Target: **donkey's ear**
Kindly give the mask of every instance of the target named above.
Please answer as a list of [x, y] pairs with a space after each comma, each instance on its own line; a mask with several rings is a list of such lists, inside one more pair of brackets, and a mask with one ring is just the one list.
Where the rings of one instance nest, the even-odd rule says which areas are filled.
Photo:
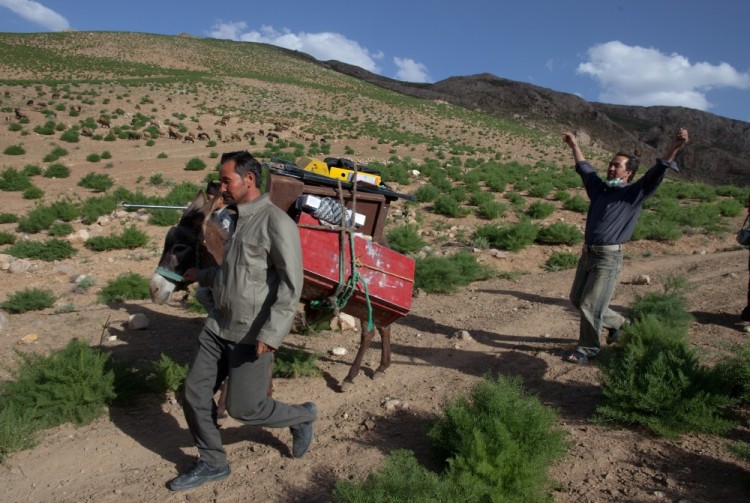
[[194, 199], [184, 212], [184, 214], [191, 213], [189, 212], [195, 211], [202, 208], [206, 203], [206, 197], [202, 189], [196, 194]]

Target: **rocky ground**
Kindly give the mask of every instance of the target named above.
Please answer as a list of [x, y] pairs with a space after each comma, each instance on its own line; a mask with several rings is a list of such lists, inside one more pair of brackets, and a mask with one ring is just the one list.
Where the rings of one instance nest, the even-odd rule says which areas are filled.
[[[409, 315], [393, 325], [393, 363], [383, 380], [371, 379], [379, 359], [379, 341], [368, 352], [362, 373], [351, 390], [343, 394], [339, 388], [360, 340], [357, 331], [326, 331], [313, 335], [290, 335], [287, 344], [321, 353], [322, 378], [276, 379], [275, 396], [286, 402], [316, 401], [319, 411], [315, 442], [308, 455], [300, 460], [290, 458], [290, 432], [241, 426], [230, 418], [222, 429], [233, 472], [229, 479], [185, 493], [170, 493], [164, 484], [192, 464], [195, 455], [180, 406], [170, 397], [147, 396], [133, 408], [111, 408], [105, 416], [82, 428], [66, 425], [41, 433], [38, 447], [9, 456], [0, 469], [4, 500], [17, 502], [150, 501], [233, 501], [326, 502], [336, 481], [362, 477], [379, 466], [385, 454], [398, 447], [414, 450], [419, 460], [432, 467], [425, 423], [440, 413], [443, 403], [466, 391], [484, 374], [520, 375], [528, 391], [559, 411], [561, 426], [569, 433], [570, 449], [552, 471], [558, 484], [552, 496], [555, 502], [748, 501], [748, 464], [726, 450], [729, 439], [749, 441], [750, 433], [743, 423], [726, 438], [690, 435], [667, 441], [636, 429], [609, 429], [590, 421], [602, 390], [596, 366], [575, 366], [561, 362], [561, 353], [576, 343], [578, 320], [567, 299], [573, 271], [544, 272], [542, 265], [553, 249], [533, 246], [522, 251], [492, 256], [488, 250], [476, 251], [480, 260], [502, 271], [526, 272], [514, 280], [496, 279], [475, 283], [451, 295], [419, 294]], [[108, 305], [96, 303], [95, 291], [121, 272], [133, 271], [149, 277], [157, 262], [165, 229], [148, 225], [134, 217], [117, 216], [89, 226], [73, 225], [94, 235], [106, 235], [132, 223], [150, 235], [150, 245], [134, 251], [92, 252], [76, 242], [77, 256], [57, 263], [32, 261], [24, 272], [0, 271], [0, 300], [25, 287], [49, 288], [60, 299], [55, 309], [9, 316], [0, 333], [0, 364], [12, 366], [14, 350], [44, 352], [62, 347], [73, 337], [104, 346], [118, 357], [144, 362], [166, 353], [178, 362], [188, 362], [203, 317], [187, 313], [177, 299], [161, 307], [145, 300]], [[613, 305], [623, 312], [636, 296], [661, 289], [662, 279], [671, 274], [684, 275], [690, 280], [689, 308], [695, 318], [689, 340], [709, 363], [725, 356], [727, 345], [745, 343], [748, 335], [737, 316], [746, 303], [747, 250], [737, 249], [730, 234], [713, 236], [691, 235], [669, 244], [638, 242], [627, 246], [625, 266]], [[60, 195], [87, 198], [76, 182], [89, 171], [109, 172], [119, 185], [157, 191], [142, 182], [158, 171], [167, 179], [200, 181], [204, 175], [182, 170], [188, 158], [235, 147], [221, 144], [214, 148], [163, 139], [152, 149], [140, 141], [119, 141], [109, 144], [84, 142], [71, 148], [65, 162], [75, 173], [68, 179], [33, 178], [52, 201]], [[1, 148], [23, 141], [28, 154], [21, 160], [3, 156], [2, 163], [18, 167], [39, 161], [51, 148], [51, 139], [33, 134], [24, 137], [0, 127]], [[4, 191], [0, 211], [24, 214], [35, 203]], [[464, 219], [439, 226], [445, 245], [473, 221]], [[106, 149], [112, 153], [112, 167], [103, 169], [84, 160], [89, 153]], [[141, 312], [151, 321], [148, 330], [127, 330], [128, 317]], [[78, 292], [71, 280], [84, 273], [98, 282], [89, 292]], [[582, 224], [581, 215], [557, 212], [551, 217]], [[471, 341], [452, 337], [460, 329], [470, 332]], [[650, 275], [651, 284], [633, 284], [633, 278]], [[346, 347], [347, 355], [332, 356], [333, 347]], [[168, 159], [155, 160], [159, 151], [169, 152]], [[14, 224], [2, 224], [0, 230], [13, 232]], [[357, 151], [368, 151], [366, 146], [351, 142]], [[426, 225], [433, 225], [436, 218], [428, 216]]]

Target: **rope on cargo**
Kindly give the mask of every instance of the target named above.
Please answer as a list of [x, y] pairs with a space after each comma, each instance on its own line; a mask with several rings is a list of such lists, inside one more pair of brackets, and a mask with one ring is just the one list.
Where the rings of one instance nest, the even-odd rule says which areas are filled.
[[[347, 223], [346, 210], [343, 198], [343, 193], [340, 180], [338, 180], [338, 193], [341, 210], [341, 224], [339, 234], [339, 282], [333, 294], [327, 300], [313, 300], [309, 303], [313, 309], [332, 309], [337, 319], [340, 313], [357, 289], [357, 284], [361, 282], [365, 296], [368, 313], [367, 331], [372, 331], [374, 327], [369, 290], [367, 283], [357, 270], [358, 261], [355, 256], [354, 237], [357, 192], [356, 191], [356, 182], [357, 170], [355, 165], [354, 181], [352, 191], [352, 216], [351, 221]], [[348, 237], [351, 265], [351, 276], [345, 281], [345, 249]]]

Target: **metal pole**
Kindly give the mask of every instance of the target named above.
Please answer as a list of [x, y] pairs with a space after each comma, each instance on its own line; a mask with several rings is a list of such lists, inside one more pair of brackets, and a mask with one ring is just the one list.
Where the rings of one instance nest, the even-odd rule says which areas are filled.
[[188, 208], [188, 206], [175, 206], [157, 205], [135, 204], [122, 203], [119, 205], [123, 208], [136, 208], [159, 209], [173, 209], [184, 210]]

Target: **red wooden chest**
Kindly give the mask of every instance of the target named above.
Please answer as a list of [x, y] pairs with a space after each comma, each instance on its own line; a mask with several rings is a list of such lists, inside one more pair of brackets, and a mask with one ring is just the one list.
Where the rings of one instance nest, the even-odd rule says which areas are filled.
[[[407, 314], [411, 308], [415, 263], [413, 259], [355, 234], [354, 239], [355, 264], [358, 274], [366, 282], [375, 325], [387, 326]], [[301, 213], [299, 219], [299, 232], [301, 241], [304, 275], [304, 282], [302, 300], [326, 299], [334, 293], [340, 281], [340, 231], [306, 227], [319, 225], [319, 221], [309, 214]], [[368, 311], [364, 285], [360, 281], [355, 292], [341, 311], [367, 321]], [[347, 238], [344, 246], [343, 281], [345, 282], [351, 277], [351, 246]]]

